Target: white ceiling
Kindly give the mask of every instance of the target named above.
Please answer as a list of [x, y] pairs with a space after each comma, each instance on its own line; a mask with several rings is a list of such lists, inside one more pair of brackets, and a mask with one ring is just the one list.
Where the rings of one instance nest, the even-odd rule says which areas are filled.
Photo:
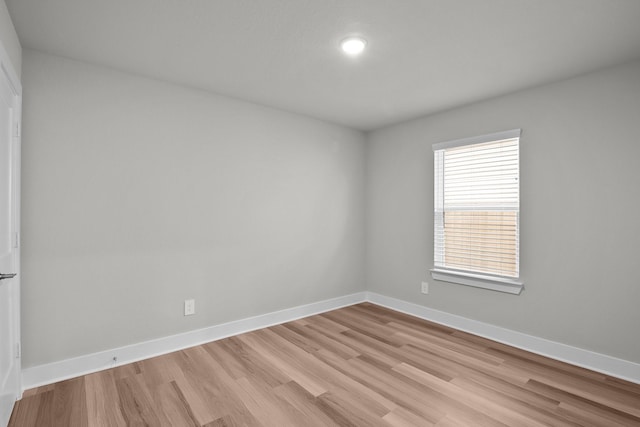
[[[367, 130], [623, 62], [640, 57], [640, 0], [106, 0], [6, 0], [22, 46], [231, 96]], [[344, 57], [338, 49], [339, 40], [350, 34], [360, 34], [368, 39], [368, 50], [359, 58]]]

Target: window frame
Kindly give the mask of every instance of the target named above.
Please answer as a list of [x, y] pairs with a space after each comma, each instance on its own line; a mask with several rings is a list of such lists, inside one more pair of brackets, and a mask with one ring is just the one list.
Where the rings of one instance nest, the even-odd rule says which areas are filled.
[[[522, 133], [521, 129], [512, 129], [510, 130], [433, 144], [432, 148], [434, 155], [434, 207], [433, 211], [434, 215], [433, 221], [434, 229], [434, 267], [430, 269], [431, 275], [434, 280], [447, 282], [486, 289], [519, 295], [524, 288], [524, 282], [520, 279], [519, 270], [517, 277], [509, 277], [487, 273], [463, 270], [439, 266], [435, 266], [437, 254], [435, 250], [436, 208], [436, 187], [441, 177], [436, 176], [438, 170], [435, 166], [435, 152], [441, 150], [509, 139], [518, 138], [518, 153], [520, 152], [520, 138]], [[520, 185], [520, 167], [519, 163], [520, 155], [518, 154], [518, 185]], [[516, 262], [519, 263], [520, 250], [516, 250]], [[520, 233], [518, 228], [516, 238], [519, 240]], [[519, 217], [520, 211], [519, 206], [517, 211]], [[518, 192], [518, 200], [520, 200], [520, 195]]]

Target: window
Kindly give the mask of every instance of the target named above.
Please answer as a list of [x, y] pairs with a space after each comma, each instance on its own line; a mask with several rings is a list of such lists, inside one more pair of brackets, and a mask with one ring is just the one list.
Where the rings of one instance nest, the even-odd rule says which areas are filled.
[[434, 267], [431, 271], [434, 279], [518, 294], [522, 291], [523, 284], [519, 279], [519, 147], [520, 129], [442, 143], [433, 145], [434, 155]]

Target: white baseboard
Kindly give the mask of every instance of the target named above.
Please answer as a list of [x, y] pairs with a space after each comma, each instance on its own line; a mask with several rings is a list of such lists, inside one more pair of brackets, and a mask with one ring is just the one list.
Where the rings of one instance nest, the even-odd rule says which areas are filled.
[[[366, 301], [366, 292], [360, 292], [353, 294], [239, 320], [131, 345], [23, 369], [22, 374], [22, 385], [24, 390], [60, 381], [149, 358], [228, 337], [306, 317]], [[117, 357], [117, 363], [113, 362], [113, 357]]]
[[557, 360], [636, 383], [640, 385], [640, 364], [545, 339], [455, 315], [371, 292], [366, 292], [366, 298], [369, 302], [401, 312], [476, 335]]
[[[640, 364], [570, 346], [455, 315], [371, 292], [361, 292], [345, 296], [318, 302], [179, 334], [109, 350], [24, 369], [22, 373], [22, 384], [24, 390], [107, 369], [118, 365], [130, 363], [228, 337], [367, 301], [388, 308], [532, 352], [575, 365], [640, 384]], [[113, 362], [113, 357], [117, 357], [117, 363]]]

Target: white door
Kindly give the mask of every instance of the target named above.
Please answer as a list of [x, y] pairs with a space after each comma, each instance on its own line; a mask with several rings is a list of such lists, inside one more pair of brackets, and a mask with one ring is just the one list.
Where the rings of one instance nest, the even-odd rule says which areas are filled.
[[20, 313], [20, 278], [18, 274], [20, 265], [18, 242], [19, 242], [19, 223], [20, 157], [19, 130], [20, 100], [3, 68], [0, 68], [0, 279], [0, 340], [0, 427], [6, 426], [17, 398], [21, 395], [20, 372], [20, 331], [19, 327]]

